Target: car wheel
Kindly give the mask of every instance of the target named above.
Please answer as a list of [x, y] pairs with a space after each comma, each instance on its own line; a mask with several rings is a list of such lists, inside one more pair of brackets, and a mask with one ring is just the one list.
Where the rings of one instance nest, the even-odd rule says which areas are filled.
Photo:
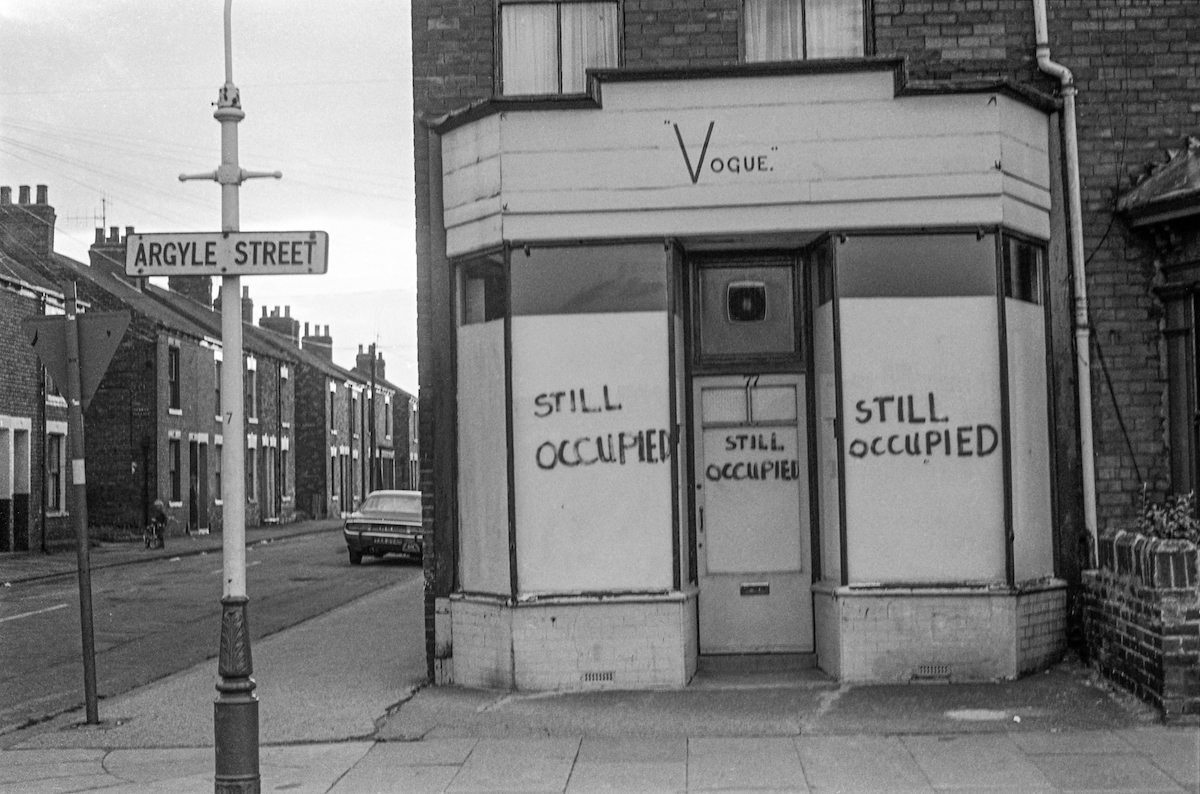
[[360, 565], [362, 562], [363, 556], [362, 552], [351, 549], [349, 552], [349, 560], [352, 565]]

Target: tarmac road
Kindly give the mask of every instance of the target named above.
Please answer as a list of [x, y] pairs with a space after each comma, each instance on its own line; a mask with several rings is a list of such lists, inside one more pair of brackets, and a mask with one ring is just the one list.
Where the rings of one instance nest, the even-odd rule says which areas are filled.
[[[216, 656], [218, 649], [222, 563], [218, 539], [169, 538], [164, 554], [143, 553], [150, 559], [93, 570], [92, 582], [97, 681], [100, 699], [111, 698]], [[84, 700], [78, 585], [75, 575], [58, 575], [31, 581], [14, 581], [0, 592], [0, 735], [81, 706]], [[366, 561], [362, 566], [350, 567], [338, 526], [327, 522], [306, 534], [281, 535], [250, 544], [247, 550], [247, 572], [252, 640], [261, 639], [387, 586], [422, 579], [421, 565], [394, 557]], [[126, 557], [141, 547], [122, 549]]]

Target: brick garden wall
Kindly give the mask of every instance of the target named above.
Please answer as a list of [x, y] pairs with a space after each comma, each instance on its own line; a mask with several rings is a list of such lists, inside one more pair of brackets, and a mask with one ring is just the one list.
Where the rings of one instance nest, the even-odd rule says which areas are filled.
[[1084, 625], [1087, 648], [1092, 661], [1107, 678], [1159, 709], [1167, 722], [1200, 724], [1200, 580], [1197, 576], [1197, 548], [1189, 542], [1151, 539], [1132, 533], [1119, 531], [1107, 533], [1100, 540], [1100, 568], [1084, 573]]

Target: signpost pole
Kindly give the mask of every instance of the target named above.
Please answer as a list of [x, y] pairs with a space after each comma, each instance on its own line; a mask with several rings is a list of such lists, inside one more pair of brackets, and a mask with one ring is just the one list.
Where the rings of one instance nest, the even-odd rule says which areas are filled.
[[66, 289], [66, 311], [64, 337], [66, 352], [66, 395], [68, 406], [68, 434], [70, 469], [70, 511], [76, 532], [85, 698], [86, 723], [99, 724], [94, 643], [94, 633], [85, 473], [85, 453], [78, 325], [75, 286], [73, 281]]
[[[245, 552], [245, 491], [244, 468], [245, 444], [243, 392], [243, 349], [240, 275], [223, 275], [221, 291], [222, 345], [225, 365], [221, 369], [223, 431], [222, 462], [226, 475], [223, 480], [223, 595], [218, 672], [220, 676], [214, 708], [215, 759], [215, 793], [220, 794], [259, 794], [261, 787], [259, 756], [259, 715], [248, 625]], [[225, 82], [220, 90], [214, 116], [221, 125], [221, 164], [215, 173], [190, 176], [181, 174], [180, 179], [214, 179], [221, 185], [223, 234], [239, 232], [239, 185], [247, 178], [264, 176], [281, 177], [281, 173], [249, 173], [239, 167], [237, 125], [246, 116], [240, 105], [240, 95], [232, 79], [231, 0], [224, 1]]]

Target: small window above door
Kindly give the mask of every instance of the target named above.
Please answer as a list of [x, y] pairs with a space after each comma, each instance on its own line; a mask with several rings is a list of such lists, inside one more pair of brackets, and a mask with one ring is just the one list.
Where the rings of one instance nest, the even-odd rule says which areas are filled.
[[702, 263], [697, 272], [698, 353], [701, 360], [718, 361], [772, 358], [791, 359], [798, 351], [794, 265], [787, 261], [776, 263]]

